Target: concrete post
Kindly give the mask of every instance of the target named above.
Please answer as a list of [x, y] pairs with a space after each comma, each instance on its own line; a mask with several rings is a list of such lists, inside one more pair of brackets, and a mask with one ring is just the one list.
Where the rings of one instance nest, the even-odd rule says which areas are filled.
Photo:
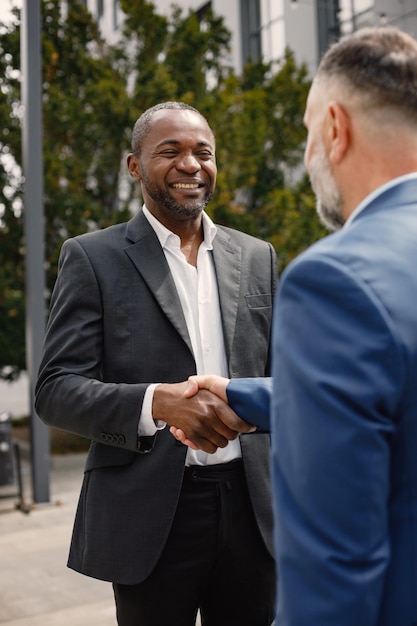
[[22, 143], [23, 147], [23, 172], [25, 179], [24, 206], [24, 217], [26, 260], [26, 333], [27, 369], [29, 377], [33, 499], [35, 503], [49, 502], [49, 481], [50, 459], [49, 430], [36, 414], [34, 407], [34, 388], [42, 350], [45, 326], [45, 283], [44, 258], [43, 178], [42, 129], [42, 82], [40, 0], [24, 0], [22, 8], [21, 36], [22, 101], [24, 110]]

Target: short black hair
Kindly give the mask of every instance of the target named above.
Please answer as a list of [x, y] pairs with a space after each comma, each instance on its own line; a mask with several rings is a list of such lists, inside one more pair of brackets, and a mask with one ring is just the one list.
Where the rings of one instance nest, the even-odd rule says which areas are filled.
[[166, 109], [187, 110], [193, 111], [193, 112], [198, 114], [207, 124], [211, 131], [213, 132], [206, 118], [194, 107], [183, 102], [167, 101], [155, 105], [145, 111], [137, 120], [133, 128], [131, 144], [132, 152], [136, 155], [140, 155], [143, 141], [149, 132], [151, 127], [151, 121], [154, 114], [158, 111]]

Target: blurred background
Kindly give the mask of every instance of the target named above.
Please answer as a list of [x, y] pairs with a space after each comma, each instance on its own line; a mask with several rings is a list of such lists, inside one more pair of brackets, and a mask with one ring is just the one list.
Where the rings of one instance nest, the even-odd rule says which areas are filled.
[[[22, 71], [22, 8], [35, 5], [23, 0], [0, 0], [0, 411], [11, 411], [15, 420], [27, 419], [27, 424], [38, 424], [30, 403], [38, 355], [28, 354], [32, 338], [41, 341], [62, 242], [69, 237], [128, 219], [140, 204], [137, 188], [131, 184], [125, 165], [133, 123], [145, 109], [163, 100], [182, 100], [198, 108], [206, 116], [217, 137], [218, 180], [215, 195], [207, 210], [216, 222], [243, 230], [271, 242], [276, 250], [281, 272], [292, 258], [326, 233], [315, 216], [315, 201], [302, 163], [306, 134], [302, 121], [309, 84], [322, 54], [335, 39], [364, 26], [391, 24], [417, 36], [417, 0], [186, 0], [149, 2], [142, 0], [39, 0], [41, 131], [41, 157], [24, 162], [23, 131], [28, 131], [21, 91], [28, 77]], [[41, 322], [29, 319], [27, 292], [28, 250], [33, 235], [27, 220], [34, 210], [35, 198], [25, 195], [25, 185], [39, 158], [42, 162], [41, 241], [35, 244], [45, 278], [35, 295], [41, 300]]]

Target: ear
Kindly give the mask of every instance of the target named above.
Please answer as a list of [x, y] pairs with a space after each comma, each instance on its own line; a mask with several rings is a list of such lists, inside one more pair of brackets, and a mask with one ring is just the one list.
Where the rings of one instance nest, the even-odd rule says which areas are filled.
[[138, 157], [132, 153], [129, 153], [127, 157], [127, 165], [129, 172], [132, 177], [133, 178], [139, 182], [141, 181], [142, 177], [140, 163]]
[[333, 101], [328, 104], [327, 117], [326, 139], [328, 146], [328, 156], [331, 163], [338, 164], [342, 161], [351, 143], [351, 121], [348, 112], [338, 103]]

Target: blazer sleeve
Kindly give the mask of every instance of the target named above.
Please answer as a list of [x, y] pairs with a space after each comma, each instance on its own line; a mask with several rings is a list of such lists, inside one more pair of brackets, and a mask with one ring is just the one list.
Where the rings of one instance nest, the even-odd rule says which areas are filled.
[[360, 274], [338, 260], [316, 252], [304, 255], [288, 267], [282, 278], [274, 315], [273, 347], [272, 452], [275, 517], [275, 542], [277, 553], [279, 607], [277, 621], [280, 625], [319, 626], [374, 626], [378, 624], [380, 606], [390, 555], [388, 502], [390, 497], [390, 440], [394, 436], [405, 369], [400, 342], [390, 315], [372, 288], [372, 282], [363, 280]]
[[270, 432], [270, 405], [272, 390], [272, 378], [243, 378], [241, 379], [232, 379], [228, 385], [226, 391], [229, 404], [233, 409], [241, 418], [257, 427], [257, 432]]
[[43, 354], [36, 386], [36, 411], [45, 423], [99, 442], [136, 451], [148, 451], [154, 438], [138, 438], [137, 428], [144, 395], [149, 384], [128, 384], [103, 381], [102, 372], [103, 351], [103, 304], [96, 272], [86, 252], [75, 238], [64, 243], [60, 257], [58, 275], [51, 302], [51, 309], [47, 327]]

